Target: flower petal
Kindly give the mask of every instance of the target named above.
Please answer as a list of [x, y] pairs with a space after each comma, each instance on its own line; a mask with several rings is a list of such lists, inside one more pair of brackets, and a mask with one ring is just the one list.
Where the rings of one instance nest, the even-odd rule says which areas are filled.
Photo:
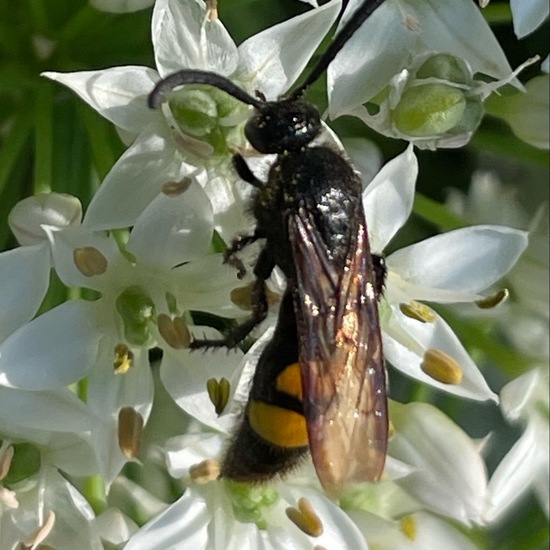
[[418, 172], [418, 163], [411, 144], [405, 151], [386, 164], [378, 173], [363, 193], [363, 202], [367, 224], [369, 231], [369, 238], [372, 252], [381, 253], [394, 235], [404, 225], [410, 214], [413, 206], [416, 180]]
[[[231, 395], [234, 391], [238, 377], [237, 369], [243, 354], [238, 350], [227, 352], [227, 350], [207, 351], [200, 353], [183, 350], [177, 353], [171, 350], [166, 350], [161, 363], [161, 379], [166, 389], [179, 406], [190, 415], [205, 424], [216, 429], [228, 429], [228, 425], [214, 409], [214, 405], [207, 392], [207, 380], [213, 378], [217, 380], [225, 377], [231, 384]], [[234, 420], [230, 419], [229, 424]]]
[[255, 76], [254, 85], [255, 89], [263, 93], [269, 101], [276, 99], [294, 83], [303, 70], [323, 38], [334, 22], [339, 12], [341, 5], [341, 0], [331, 0], [322, 6], [290, 19], [267, 29], [243, 42], [239, 47], [239, 65], [235, 76], [245, 81], [249, 80], [251, 75]]
[[444, 289], [475, 293], [488, 288], [506, 274], [516, 262], [527, 245], [527, 233], [504, 226], [479, 225], [455, 230], [425, 240], [394, 252], [387, 259], [388, 270], [399, 274], [402, 279], [426, 289], [426, 293], [421, 296], [415, 293], [411, 298], [430, 301], [429, 289]]
[[158, 80], [157, 72], [149, 68], [137, 66], [124, 66], [104, 69], [96, 71], [86, 71], [67, 73], [46, 72], [41, 75], [67, 86], [75, 92], [86, 102], [108, 120], [125, 131], [137, 134], [147, 125], [160, 116], [147, 107], [146, 99]]
[[[407, 65], [412, 56], [428, 51], [445, 52], [463, 59], [469, 63], [474, 73], [480, 72], [498, 79], [506, 77], [511, 71], [505, 55], [477, 6], [468, 0], [445, 0], [418, 2], [411, 0], [397, 0], [386, 2], [366, 21], [349, 41], [330, 66], [328, 71], [329, 111], [331, 119], [339, 116], [368, 101], [385, 87], [391, 78]], [[360, 0], [349, 1], [341, 26], [358, 5]]]
[[403, 487], [430, 511], [451, 517], [468, 525], [479, 520], [485, 501], [487, 483], [485, 465], [474, 441], [467, 436], [465, 432], [434, 406], [421, 403], [412, 403], [405, 405], [392, 402], [390, 406], [390, 416], [396, 431], [389, 444], [389, 453], [394, 457], [416, 467], [415, 471], [408, 476], [397, 480], [397, 484]]
[[489, 484], [489, 505], [485, 515], [486, 520], [492, 522], [504, 516], [519, 500], [525, 496], [527, 491], [536, 486], [543, 487], [548, 478], [548, 447], [549, 443], [548, 430], [548, 424], [534, 418], [528, 424], [524, 433], [505, 456], [493, 474]]
[[185, 492], [181, 498], [141, 528], [126, 544], [125, 550], [165, 550], [170, 547], [179, 550], [195, 550], [207, 548], [208, 535], [207, 528], [211, 518], [211, 513], [204, 497], [192, 488]]
[[[425, 383], [452, 394], [477, 400], [498, 400], [497, 396], [491, 391], [482, 375], [452, 330], [441, 317], [434, 313], [436, 317], [435, 321], [424, 323], [411, 318], [401, 313], [398, 306], [391, 306], [391, 316], [383, 321], [383, 348], [386, 359], [396, 368], [405, 374]], [[444, 384], [427, 375], [421, 368], [425, 353], [430, 349], [439, 350], [450, 356], [459, 366], [462, 371], [462, 381], [458, 384]]]
[[0, 279], [2, 283], [0, 289], [0, 342], [4, 340], [14, 331], [33, 317], [38, 310], [48, 288], [50, 271], [50, 255], [49, 246], [44, 244], [29, 246], [23, 246], [0, 254]]
[[546, 0], [510, 0], [514, 30], [517, 37], [522, 38], [534, 31], [537, 28], [547, 19], [550, 11], [550, 6]]
[[159, 124], [154, 124], [145, 129], [132, 145], [119, 159], [105, 178], [92, 200], [86, 212], [83, 224], [94, 229], [111, 229], [132, 226], [135, 222], [138, 216], [160, 191], [162, 184], [171, 181], [179, 181], [187, 169], [180, 161], [172, 140], [169, 135], [165, 135], [165, 128]]
[[165, 77], [169, 74], [182, 69], [199, 69], [212, 71], [227, 76], [235, 70], [237, 63], [237, 50], [236, 45], [219, 19], [208, 19], [205, 3], [199, 0], [187, 0], [183, 2], [172, 0], [156, 0], [152, 21], [152, 34], [156, 65], [161, 76]]
[[[101, 290], [103, 281], [109, 278], [109, 270], [121, 257], [120, 252], [113, 238], [102, 233], [94, 232], [83, 226], [79, 226], [59, 231], [45, 229], [50, 237], [55, 270], [64, 284], [69, 287], [80, 287]], [[97, 255], [97, 259], [103, 259], [105, 263], [97, 268], [98, 272], [92, 274], [85, 271], [85, 266], [79, 265], [78, 250], [93, 249]]]
[[75, 300], [66, 302], [38, 317], [14, 332], [0, 347], [0, 384], [5, 386], [30, 390], [45, 390], [63, 387], [80, 379], [88, 373], [95, 360], [100, 330], [95, 321], [94, 315], [95, 303]]
[[171, 267], [191, 260], [206, 254], [212, 241], [213, 227], [213, 214], [212, 207], [204, 191], [196, 181], [190, 180], [190, 183], [184, 191], [175, 196], [160, 192], [139, 216], [129, 238], [127, 245], [128, 250], [138, 258], [150, 263]]

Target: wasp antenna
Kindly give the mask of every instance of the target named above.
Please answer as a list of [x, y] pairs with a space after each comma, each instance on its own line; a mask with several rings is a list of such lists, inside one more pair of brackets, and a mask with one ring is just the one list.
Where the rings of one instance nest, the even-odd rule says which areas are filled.
[[157, 109], [165, 99], [167, 94], [176, 87], [188, 84], [205, 84], [213, 86], [227, 93], [236, 99], [246, 104], [252, 105], [257, 108], [261, 108], [263, 102], [255, 98], [234, 84], [233, 82], [221, 75], [211, 72], [199, 70], [182, 70], [172, 74], [158, 82], [153, 90], [148, 97], [148, 106], [153, 109]]
[[294, 100], [300, 97], [310, 85], [311, 85], [322, 75], [338, 53], [362, 24], [385, 0], [365, 0], [354, 13], [342, 29], [336, 36], [330, 44], [327, 49], [301, 86], [292, 92], [288, 99]]

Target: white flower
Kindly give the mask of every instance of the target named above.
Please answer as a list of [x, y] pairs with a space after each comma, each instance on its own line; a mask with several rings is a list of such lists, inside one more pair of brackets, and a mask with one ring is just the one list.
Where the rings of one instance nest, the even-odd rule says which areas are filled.
[[389, 443], [389, 455], [413, 467], [412, 473], [396, 480], [397, 484], [404, 489], [426, 510], [455, 519], [467, 525], [481, 522], [487, 491], [487, 475], [485, 465], [478, 446], [466, 433], [434, 406], [421, 403], [411, 403], [406, 405], [390, 402], [390, 419], [396, 430]]
[[[525, 252], [506, 277], [506, 282], [511, 290], [511, 295], [497, 315], [495, 320], [508, 339], [521, 353], [536, 360], [547, 359], [549, 355], [550, 344], [549, 327], [549, 228], [545, 205], [531, 216], [520, 203], [518, 193], [523, 191], [524, 187], [504, 186], [495, 172], [477, 171], [473, 176], [467, 197], [458, 192], [450, 193], [447, 203], [450, 209], [472, 222], [498, 223], [529, 230], [529, 244]], [[527, 177], [533, 177], [536, 186], [536, 172], [529, 172]]]
[[361, 511], [350, 511], [349, 514], [364, 534], [370, 548], [375, 549], [382, 548], [386, 550], [429, 550], [433, 549], [458, 550], [476, 550], [477, 546], [456, 528], [449, 523], [434, 515], [424, 512], [419, 512], [404, 516], [399, 519], [383, 519], [378, 516]]
[[[100, 468], [109, 484], [124, 462], [134, 454], [135, 450], [120, 448], [124, 423], [120, 415], [126, 413], [137, 422], [146, 421], [151, 409], [153, 388], [147, 350], [156, 345], [171, 351], [177, 346], [180, 361], [189, 360], [196, 368], [210, 356], [191, 356], [186, 348], [189, 340], [184, 316], [192, 309], [233, 317], [240, 314], [239, 308], [231, 305], [230, 294], [236, 280], [234, 269], [222, 266], [219, 256], [204, 257], [210, 246], [212, 231], [212, 214], [210, 205], [201, 187], [194, 182], [185, 182], [167, 194], [161, 193], [141, 214], [122, 252], [113, 238], [91, 231], [84, 226], [60, 230], [48, 228], [56, 272], [67, 287], [92, 289], [102, 297], [95, 300], [71, 300], [51, 310], [18, 329], [0, 345], [0, 380], [5, 386], [27, 390], [57, 390], [88, 375], [88, 405], [103, 423], [93, 427], [92, 432]], [[232, 371], [232, 361], [228, 357], [221, 372]], [[238, 362], [238, 355], [233, 353], [234, 363]]]
[[253, 93], [257, 90], [270, 99], [276, 98], [290, 87], [299, 75], [338, 14], [341, 0], [333, 0], [322, 7], [291, 19], [253, 36], [237, 47], [219, 20], [209, 17], [203, 0], [157, 0], [153, 13], [152, 32], [157, 71], [144, 67], [130, 66], [75, 73], [44, 73], [48, 77], [67, 85], [121, 130], [133, 143], [108, 174], [88, 209], [84, 223], [94, 228], [129, 227], [167, 181], [178, 181], [185, 175], [194, 174], [205, 188], [214, 208], [216, 229], [225, 237], [231, 238], [248, 225], [243, 206], [252, 187], [237, 180], [227, 168], [231, 148], [245, 145], [240, 128], [246, 117], [246, 109], [230, 97], [214, 89], [199, 88], [176, 93], [172, 104], [154, 112], [147, 107], [146, 100], [158, 79], [183, 68], [208, 70], [230, 78]]
[[18, 507], [3, 511], [0, 505], [0, 530], [3, 549], [13, 549], [22, 547], [39, 548], [43, 545], [54, 548], [77, 548], [85, 550], [102, 550], [103, 546], [94, 524], [94, 513], [86, 499], [61, 475], [53, 468], [44, 466], [33, 476], [13, 485], [19, 503]]
[[[336, 57], [328, 71], [329, 117], [333, 118], [346, 114], [358, 117], [382, 134], [412, 141], [419, 147], [457, 147], [466, 143], [479, 123], [483, 111], [482, 103], [492, 91], [510, 81], [517, 82], [496, 39], [476, 6], [467, 0], [447, 0], [433, 4], [427, 1], [387, 0], [361, 27]], [[489, 85], [473, 79], [475, 73], [487, 75], [499, 81]], [[349, 3], [343, 21], [357, 8], [358, 0]], [[368, 111], [367, 102], [377, 107], [376, 115]]]
[[[479, 371], [450, 328], [437, 313], [428, 308], [414, 315], [417, 300], [440, 303], [472, 302], [484, 298], [480, 293], [501, 278], [514, 264], [527, 245], [526, 233], [505, 227], [485, 225], [469, 227], [433, 237], [392, 253], [385, 259], [388, 270], [386, 288], [380, 308], [385, 358], [395, 367], [412, 377], [454, 394], [475, 399], [495, 399]], [[363, 200], [371, 244], [371, 252], [380, 254], [408, 217], [412, 209], [417, 168], [416, 159], [410, 145], [407, 150], [386, 165], [364, 191]], [[445, 352], [435, 358], [450, 358], [448, 367], [459, 365], [462, 380], [451, 384], [436, 380], [421, 369], [427, 358], [431, 358], [430, 349]]]
[[549, 420], [548, 413], [549, 407], [548, 368], [546, 364], [544, 367], [535, 368], [506, 385], [501, 392], [501, 408], [510, 422], [521, 422], [525, 427], [523, 434], [503, 459], [493, 474], [489, 483], [489, 501], [485, 516], [487, 521], [497, 521], [504, 518], [507, 513], [525, 497], [528, 491], [533, 491], [548, 518], [550, 514], [548, 489], [549, 477]]

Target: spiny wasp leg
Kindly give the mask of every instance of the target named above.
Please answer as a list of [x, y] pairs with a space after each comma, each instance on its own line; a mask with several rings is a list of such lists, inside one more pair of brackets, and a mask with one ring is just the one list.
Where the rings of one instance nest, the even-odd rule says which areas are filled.
[[202, 349], [224, 347], [231, 349], [236, 347], [251, 333], [253, 329], [265, 319], [267, 314], [268, 308], [265, 279], [257, 278], [254, 283], [251, 297], [252, 309], [252, 315], [244, 322], [230, 329], [224, 337], [219, 339], [194, 339], [190, 344], [190, 349]]

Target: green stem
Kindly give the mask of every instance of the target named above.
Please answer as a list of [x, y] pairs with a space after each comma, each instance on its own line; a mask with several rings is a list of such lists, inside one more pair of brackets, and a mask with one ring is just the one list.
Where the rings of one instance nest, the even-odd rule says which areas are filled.
[[37, 88], [35, 104], [35, 137], [34, 182], [34, 193], [49, 193], [52, 189], [52, 169], [53, 147], [53, 99], [52, 86], [48, 83], [44, 83]]

